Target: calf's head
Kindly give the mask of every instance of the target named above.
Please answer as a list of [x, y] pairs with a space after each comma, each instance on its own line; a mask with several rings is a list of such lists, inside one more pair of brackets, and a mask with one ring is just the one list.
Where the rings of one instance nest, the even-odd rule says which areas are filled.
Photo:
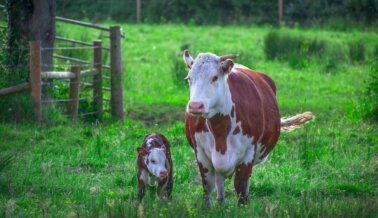
[[205, 118], [212, 118], [215, 114], [220, 113], [225, 104], [224, 100], [226, 92], [228, 89], [227, 78], [227, 74], [230, 73], [234, 64], [231, 58], [235, 58], [237, 55], [230, 55], [220, 56], [210, 53], [201, 53], [193, 60], [186, 49], [183, 55], [186, 66], [190, 69], [187, 78], [189, 82], [190, 90], [190, 98], [186, 110], [189, 113], [193, 115], [202, 116]]
[[146, 148], [142, 147], [137, 148], [137, 151], [142, 158], [149, 172], [155, 176], [155, 177], [164, 178], [168, 176], [168, 172], [166, 164], [167, 160], [167, 159], [164, 146], [161, 148], [152, 148], [148, 150]]

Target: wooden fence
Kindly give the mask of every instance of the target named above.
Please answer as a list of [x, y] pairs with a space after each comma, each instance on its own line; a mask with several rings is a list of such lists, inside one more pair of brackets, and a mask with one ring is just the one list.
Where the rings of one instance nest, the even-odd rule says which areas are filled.
[[[110, 69], [111, 74], [109, 80], [110, 78], [111, 85], [110, 89], [111, 95], [110, 100], [111, 113], [114, 119], [124, 119], [123, 94], [123, 89], [122, 74], [123, 70], [122, 59], [122, 38], [124, 37], [122, 32], [120, 26], [105, 27], [98, 25], [75, 20], [65, 18], [61, 17], [56, 17], [56, 21], [95, 29], [109, 33], [110, 48], [103, 48], [110, 51], [110, 66], [106, 65], [101, 65], [100, 68]], [[87, 46], [92, 45], [90, 44], [79, 40], [75, 40], [57, 36], [56, 39], [57, 40], [69, 42], [80, 45]], [[58, 55], [54, 55], [55, 58], [76, 62], [82, 64], [88, 64], [89, 62], [79, 59]], [[109, 78], [104, 76], [104, 80]]]
[[[54, 58], [77, 63], [77, 65], [72, 65], [70, 70], [61, 72], [57, 71], [42, 72], [41, 50], [46, 49], [55, 49], [53, 48], [41, 48], [41, 43], [37, 41], [30, 42], [30, 82], [11, 87], [0, 89], [0, 96], [2, 96], [30, 89], [35, 114], [37, 120], [42, 120], [42, 100], [41, 96], [43, 82], [47, 79], [51, 80], [64, 79], [70, 79], [69, 92], [69, 99], [67, 99], [67, 107], [68, 115], [74, 118], [78, 117], [79, 100], [80, 100], [79, 94], [80, 92], [79, 85], [93, 89], [94, 108], [100, 119], [104, 111], [103, 102], [110, 102], [110, 111], [113, 118], [120, 119], [124, 119], [122, 71], [123, 73], [122, 58], [122, 46], [121, 42], [123, 35], [119, 26], [105, 27], [94, 24], [78, 21], [60, 17], [56, 17], [56, 22], [62, 22], [108, 32], [110, 48], [103, 47], [101, 40], [91, 43], [73, 39], [66, 38], [61, 36], [56, 36], [56, 40], [71, 43], [77, 45], [85, 46], [85, 48], [93, 48], [93, 60], [89, 61], [71, 57], [55, 54], [53, 56]], [[103, 50], [110, 52], [110, 66], [103, 64], [102, 56]], [[91, 83], [80, 82], [80, 78], [90, 76], [93, 78]], [[110, 87], [103, 87], [102, 84], [103, 79], [110, 79]], [[80, 70], [81, 65], [90, 65], [93, 69], [85, 70]], [[104, 76], [101, 69], [110, 69], [110, 76]], [[103, 91], [110, 91], [110, 99], [103, 98]]]
[[64, 71], [60, 72], [54, 71], [41, 71], [41, 52], [42, 50], [40, 41], [32, 41], [30, 44], [30, 59], [29, 63], [30, 75], [30, 82], [3, 89], [0, 89], [0, 96], [2, 96], [31, 89], [30, 90], [34, 113], [38, 121], [42, 120], [42, 91], [43, 79], [69, 79], [69, 98], [67, 101], [67, 110], [69, 116], [75, 119], [78, 117], [80, 84], [80, 78], [85, 77], [92, 76], [92, 83], [86, 86], [93, 88], [93, 92], [94, 108], [100, 119], [103, 113], [102, 76], [101, 55], [102, 57], [102, 45], [101, 41], [95, 41], [93, 44], [93, 68], [88, 70], [80, 70], [80, 66], [72, 66], [70, 71]]

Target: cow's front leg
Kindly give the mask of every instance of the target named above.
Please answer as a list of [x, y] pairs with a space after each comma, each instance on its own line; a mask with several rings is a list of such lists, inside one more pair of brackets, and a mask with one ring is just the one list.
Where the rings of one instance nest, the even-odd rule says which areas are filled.
[[220, 205], [224, 205], [226, 203], [224, 195], [224, 187], [225, 179], [221, 174], [215, 173], [215, 181], [217, 192], [217, 196], [218, 202]]
[[212, 202], [211, 198], [211, 194], [214, 188], [215, 184], [214, 174], [214, 170], [211, 165], [209, 160], [204, 156], [203, 156], [201, 152], [199, 155], [197, 152], [197, 162], [201, 176], [204, 192], [204, 199], [207, 206], [211, 206]]
[[167, 178], [162, 179], [158, 181], [157, 193], [159, 197], [159, 198], [163, 197], [164, 194], [167, 194], [168, 176]]
[[249, 200], [248, 191], [249, 193], [249, 184], [250, 178], [252, 171], [252, 163], [248, 164], [242, 164], [237, 167], [236, 172], [234, 184], [235, 189], [237, 193], [238, 199], [238, 204], [247, 204]]
[[139, 203], [141, 202], [145, 192], [145, 183], [141, 177], [141, 173], [142, 175], [141, 171], [138, 171], [137, 177], [138, 179], [138, 199]]

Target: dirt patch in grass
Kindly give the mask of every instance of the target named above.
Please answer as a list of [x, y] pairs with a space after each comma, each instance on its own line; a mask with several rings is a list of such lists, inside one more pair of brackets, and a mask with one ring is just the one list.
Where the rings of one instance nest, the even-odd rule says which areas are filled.
[[127, 110], [127, 117], [133, 119], [138, 120], [142, 122], [149, 127], [156, 124], [160, 125], [165, 124], [171, 124], [180, 120], [184, 121], [185, 109], [185, 105], [178, 104], [162, 103], [155, 103], [153, 104], [144, 104], [134, 105]]

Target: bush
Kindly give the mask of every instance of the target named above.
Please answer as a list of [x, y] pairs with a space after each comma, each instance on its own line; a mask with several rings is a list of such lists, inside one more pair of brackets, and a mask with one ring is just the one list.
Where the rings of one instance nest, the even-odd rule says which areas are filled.
[[350, 60], [354, 62], [358, 62], [360, 63], [364, 61], [365, 59], [365, 52], [366, 54], [365, 43], [364, 45], [363, 41], [360, 40], [358, 41], [353, 41], [349, 43], [349, 54]]
[[[273, 31], [267, 34], [265, 38], [265, 50], [266, 58], [270, 60], [274, 60], [287, 61], [292, 68], [305, 68], [314, 63], [320, 65], [327, 72], [336, 70], [349, 61], [348, 56], [348, 50], [346, 46], [339, 42], [326, 39], [314, 38], [304, 35], [293, 35], [285, 32]], [[361, 51], [365, 55], [365, 50], [358, 47], [357, 49], [359, 53], [357, 57], [353, 57], [356, 59], [361, 59]]]
[[366, 112], [365, 117], [369, 118], [373, 118], [374, 120], [378, 122], [378, 60], [376, 57], [372, 64], [370, 72], [370, 76], [368, 82], [366, 93], [365, 103], [367, 107], [366, 108]]

